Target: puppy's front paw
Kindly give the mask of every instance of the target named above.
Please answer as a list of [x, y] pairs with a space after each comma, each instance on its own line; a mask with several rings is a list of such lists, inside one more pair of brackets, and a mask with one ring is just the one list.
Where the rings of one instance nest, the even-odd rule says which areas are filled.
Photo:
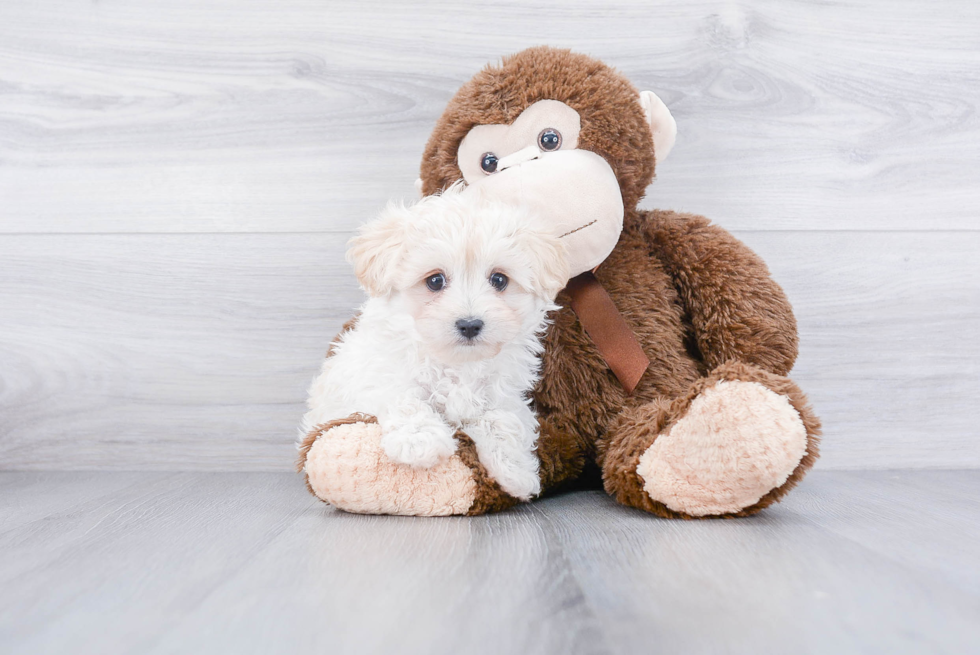
[[[535, 451], [536, 434], [516, 413], [497, 410], [487, 412], [481, 420], [464, 426], [464, 430], [473, 439], [480, 461], [503, 491], [511, 496], [525, 501], [540, 494], [539, 460]], [[529, 415], [530, 422], [534, 421], [533, 416]]]
[[453, 437], [453, 432], [446, 426], [445, 430], [431, 428], [420, 430], [409, 427], [400, 427], [385, 433], [381, 440], [381, 446], [390, 460], [396, 463], [407, 465], [416, 468], [429, 468], [450, 457], [456, 450], [457, 445]]
[[496, 479], [501, 488], [511, 496], [526, 501], [535, 496], [539, 495], [541, 491], [540, 478], [537, 470], [530, 470], [523, 468], [509, 468], [504, 471], [499, 471]]

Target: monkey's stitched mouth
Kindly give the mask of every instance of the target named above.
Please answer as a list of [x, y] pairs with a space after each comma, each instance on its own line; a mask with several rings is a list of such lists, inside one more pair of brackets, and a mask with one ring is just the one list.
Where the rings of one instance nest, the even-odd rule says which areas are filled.
[[563, 238], [570, 235], [582, 230], [596, 223], [599, 219], [595, 219], [590, 222], [572, 230], [561, 235], [557, 238]]

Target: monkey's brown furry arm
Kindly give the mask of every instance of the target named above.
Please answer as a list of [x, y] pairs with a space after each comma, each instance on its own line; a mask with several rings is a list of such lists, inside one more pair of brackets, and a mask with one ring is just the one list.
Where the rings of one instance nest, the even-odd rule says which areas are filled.
[[797, 325], [791, 306], [781, 287], [772, 279], [765, 263], [747, 247], [722, 228], [712, 224], [702, 216], [655, 210], [641, 214], [650, 244], [652, 256], [661, 261], [670, 275], [688, 313], [695, 340], [703, 360], [710, 370], [728, 361], [737, 360], [753, 364], [776, 374], [785, 375], [791, 370], [798, 352]]

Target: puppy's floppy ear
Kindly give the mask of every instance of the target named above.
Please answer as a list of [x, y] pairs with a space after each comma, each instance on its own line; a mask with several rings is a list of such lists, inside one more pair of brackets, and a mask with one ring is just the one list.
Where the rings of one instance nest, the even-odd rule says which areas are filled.
[[396, 204], [389, 204], [376, 219], [362, 226], [358, 234], [348, 242], [347, 259], [353, 264], [358, 281], [368, 294], [375, 297], [386, 295], [392, 291], [399, 264], [405, 252], [406, 228], [410, 221], [410, 209]]
[[528, 230], [525, 237], [526, 251], [532, 262], [537, 289], [548, 301], [553, 301], [558, 293], [567, 285], [570, 273], [568, 258], [564, 244], [560, 239], [536, 231]]

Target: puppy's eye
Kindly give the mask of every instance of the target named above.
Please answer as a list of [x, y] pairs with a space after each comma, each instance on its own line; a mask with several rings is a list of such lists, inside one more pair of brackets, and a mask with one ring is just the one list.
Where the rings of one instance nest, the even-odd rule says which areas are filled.
[[493, 274], [489, 277], [489, 281], [492, 287], [498, 291], [503, 291], [507, 287], [509, 280], [507, 276], [503, 274], [498, 272]]
[[497, 171], [498, 157], [494, 154], [490, 152], [482, 154], [481, 163], [481, 169], [487, 174], [491, 174]]
[[437, 273], [426, 278], [425, 283], [428, 289], [434, 292], [442, 291], [446, 284], [446, 279], [443, 273]]
[[562, 141], [561, 133], [553, 128], [546, 128], [539, 133], [538, 138], [538, 144], [541, 150], [550, 152], [560, 148]]

